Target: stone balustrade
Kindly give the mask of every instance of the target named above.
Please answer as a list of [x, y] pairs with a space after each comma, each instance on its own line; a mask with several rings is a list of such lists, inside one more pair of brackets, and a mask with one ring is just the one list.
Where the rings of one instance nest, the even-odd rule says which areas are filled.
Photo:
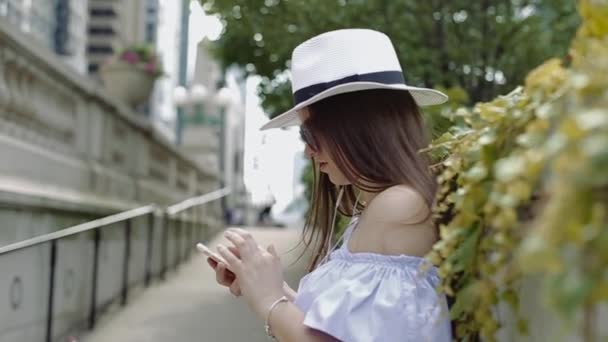
[[218, 189], [217, 175], [211, 167], [199, 166], [179, 152], [168, 140], [155, 130], [149, 120], [109, 97], [101, 84], [74, 71], [44, 46], [35, 42], [7, 22], [0, 20], [0, 229], [0, 246], [68, 226], [103, 215], [149, 203], [168, 204]]

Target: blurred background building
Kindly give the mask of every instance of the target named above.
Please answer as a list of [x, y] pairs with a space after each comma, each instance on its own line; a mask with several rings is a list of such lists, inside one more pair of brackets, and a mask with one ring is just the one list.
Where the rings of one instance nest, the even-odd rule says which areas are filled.
[[[96, 72], [101, 64], [119, 49], [129, 45], [147, 43], [157, 45], [158, 28], [160, 16], [164, 16], [163, 12], [159, 12], [159, 0], [89, 0], [89, 17], [87, 50], [88, 66], [88, 71], [92, 73]], [[179, 5], [179, 1], [173, 2]]]
[[5, 20], [14, 27], [29, 36], [33, 45], [39, 45], [61, 57], [65, 62], [80, 73], [85, 73], [87, 63], [86, 48], [87, 38], [88, 6], [87, 1], [54, 0], [0, 0], [0, 20]]
[[[176, 1], [164, 0], [0, 0], [1, 65], [0, 70], [0, 131], [12, 142], [1, 145], [6, 158], [17, 158], [15, 163], [0, 169], [0, 176], [16, 177], [29, 189], [43, 188], [40, 184], [53, 188], [50, 197], [73, 190], [85, 196], [117, 197], [127, 202], [158, 200], [156, 194], [147, 198], [144, 191], [137, 190], [140, 185], [124, 185], [126, 175], [135, 169], [148, 175], [132, 179], [145, 184], [147, 176], [157, 181], [178, 186], [182, 190], [190, 189], [189, 168], [179, 162], [172, 162], [168, 155], [183, 159], [201, 172], [195, 182], [208, 190], [226, 185], [235, 188], [230, 198], [226, 200], [225, 209], [243, 204], [249, 198], [243, 182], [245, 88], [237, 73], [231, 72], [225, 75], [207, 53], [201, 29], [190, 31], [190, 26], [200, 23], [202, 11], [198, 3], [187, 0]], [[124, 47], [149, 43], [160, 53], [165, 75], [157, 80], [148, 104], [136, 111], [124, 107], [108, 96], [96, 74], [102, 64]], [[144, 153], [151, 159], [140, 166], [137, 153], [127, 148], [137, 134], [132, 129], [150, 130], [148, 138], [166, 147], [155, 147]], [[201, 104], [185, 108], [174, 97], [175, 89], [197, 90], [204, 86], [205, 96], [193, 99]], [[43, 175], [32, 171], [66, 156], [79, 161], [75, 164], [66, 161], [57, 163], [61, 166]], [[50, 221], [22, 236], [28, 237], [52, 229], [55, 225]], [[37, 160], [31, 152], [23, 152], [28, 143], [43, 147]], [[18, 235], [0, 240], [7, 244], [22, 235]], [[72, 171], [80, 175], [65, 179]], [[155, 189], [159, 193], [169, 194], [165, 190]], [[4, 220], [6, 213], [0, 213], [0, 219]], [[86, 166], [73, 166], [86, 161]], [[175, 198], [183, 197], [175, 190]]]
[[[245, 134], [257, 136], [256, 129], [266, 118], [260, 110], [260, 104], [254, 101], [247, 107], [246, 96], [255, 96], [255, 87], [248, 89], [237, 68], [223, 75], [217, 62], [213, 61], [207, 52], [209, 41], [206, 35], [218, 36], [221, 25], [215, 17], [206, 16], [199, 2], [158, 0], [92, 0], [84, 1], [62, 0], [0, 0], [0, 17], [31, 38], [33, 46], [39, 45], [43, 49], [57, 56], [78, 73], [96, 79], [99, 66], [124, 47], [139, 44], [150, 44], [160, 51], [165, 75], [156, 81], [152, 95], [147, 103], [139, 108], [160, 135], [173, 142], [205, 168], [222, 174], [222, 182], [238, 187], [227, 200], [226, 208], [237, 207], [237, 211], [250, 207], [251, 202], [263, 195], [270, 183], [279, 178], [281, 182], [271, 185], [277, 192], [277, 209], [285, 208], [292, 199], [292, 183], [300, 180], [284, 175], [292, 173], [293, 156], [297, 151], [297, 136], [290, 132], [291, 147], [285, 156], [286, 162], [280, 176], [272, 176], [265, 166], [260, 170], [253, 167], [251, 158], [245, 160]], [[253, 141], [249, 139], [250, 154], [256, 154], [258, 166], [266, 163], [268, 150], [261, 137], [285, 134], [285, 132], [266, 132]], [[186, 103], [175, 104], [175, 89], [187, 89]], [[250, 133], [246, 133], [245, 111], [260, 117], [257, 121], [249, 120]], [[243, 178], [256, 179], [247, 191]], [[246, 170], [252, 171], [257, 176], [245, 176]], [[201, 99], [200, 92], [203, 85], [205, 94]], [[204, 124], [199, 121], [200, 116], [206, 118]], [[192, 100], [201, 104], [190, 105]]]

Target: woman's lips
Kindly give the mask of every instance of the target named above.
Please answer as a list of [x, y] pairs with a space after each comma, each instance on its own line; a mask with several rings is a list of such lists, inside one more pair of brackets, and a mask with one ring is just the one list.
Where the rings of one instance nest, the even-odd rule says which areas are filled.
[[319, 169], [322, 170], [327, 164], [327, 162], [320, 162], [319, 165]]

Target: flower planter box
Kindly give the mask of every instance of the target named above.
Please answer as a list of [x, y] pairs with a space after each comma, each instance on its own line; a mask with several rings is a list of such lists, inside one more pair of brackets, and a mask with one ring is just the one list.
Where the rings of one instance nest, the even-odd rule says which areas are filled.
[[128, 104], [132, 107], [136, 107], [146, 101], [149, 97], [152, 91], [156, 77], [152, 74], [140, 68], [137, 68], [132, 65], [122, 61], [116, 61], [102, 66], [99, 73], [105, 87], [110, 95]]

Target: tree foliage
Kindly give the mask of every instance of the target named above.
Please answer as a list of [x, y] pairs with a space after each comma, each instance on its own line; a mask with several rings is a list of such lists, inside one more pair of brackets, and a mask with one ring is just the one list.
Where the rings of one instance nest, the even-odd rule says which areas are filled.
[[284, 72], [288, 68], [293, 48], [310, 37], [329, 30], [357, 27], [377, 29], [389, 35], [396, 48], [408, 82], [413, 85], [432, 87], [441, 86], [445, 88], [460, 87], [467, 92], [472, 103], [493, 98], [498, 94], [506, 93], [522, 82], [528, 71], [550, 57], [563, 55], [579, 21], [573, 0], [482, 0], [475, 2], [460, 0], [399, 0], [208, 0], [204, 5], [206, 12], [220, 15], [225, 25], [224, 33], [214, 46], [214, 53], [225, 66], [236, 65], [243, 67], [248, 73], [263, 76], [260, 92], [266, 112], [273, 116], [292, 106], [291, 91]]
[[459, 109], [455, 113], [466, 125], [453, 128], [435, 141], [431, 149], [438, 150], [448, 157], [442, 162], [440, 200], [436, 211], [440, 217], [451, 216], [440, 228], [441, 238], [430, 257], [438, 266], [444, 290], [456, 299], [451, 311], [452, 316], [458, 323], [458, 339], [469, 340], [478, 333], [487, 341], [493, 341], [500, 324], [493, 312], [500, 302], [510, 303], [518, 315], [519, 327], [524, 334], [528, 328], [517, 290], [523, 278], [534, 275], [544, 280], [544, 287], [541, 291], [556, 313], [581, 329], [574, 334], [584, 341], [598, 340], [593, 322], [600, 306], [608, 301], [608, 157], [608, 0], [582, 0], [578, 3], [584, 20], [571, 46], [569, 57], [565, 59], [550, 59], [527, 76], [525, 86], [487, 103], [480, 103], [472, 109]]

